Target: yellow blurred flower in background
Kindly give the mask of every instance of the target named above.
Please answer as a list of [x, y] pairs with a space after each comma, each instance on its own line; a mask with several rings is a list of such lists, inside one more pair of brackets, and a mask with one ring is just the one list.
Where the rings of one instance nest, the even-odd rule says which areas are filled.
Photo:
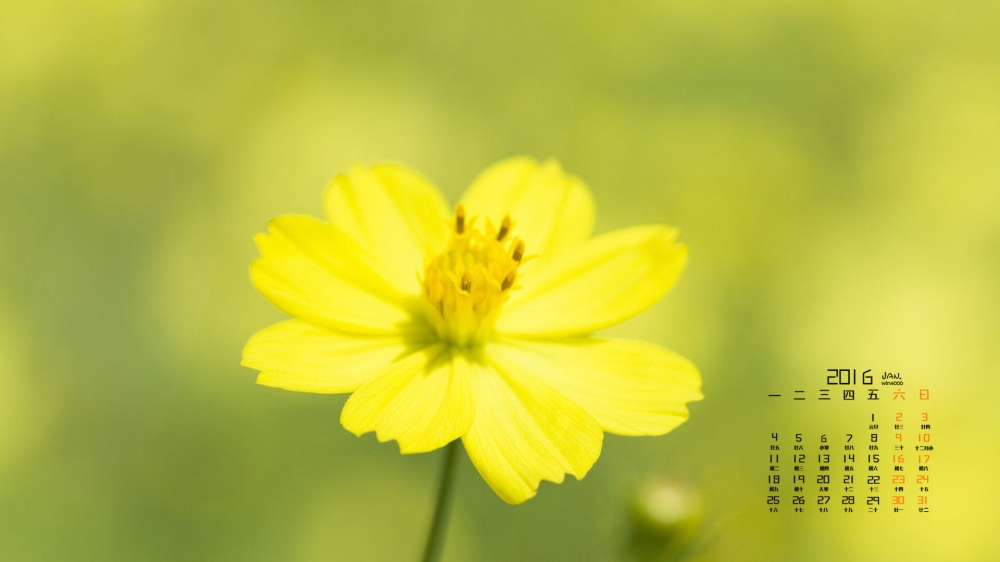
[[460, 438], [470, 458], [490, 487], [508, 503], [520, 503], [534, 496], [541, 480], [561, 482], [567, 473], [583, 479], [600, 454], [604, 431], [624, 435], [660, 435], [688, 419], [687, 402], [701, 400], [699, 372], [688, 360], [653, 344], [595, 337], [590, 333], [624, 321], [651, 306], [671, 288], [686, 264], [687, 248], [675, 242], [676, 230], [662, 226], [639, 226], [589, 238], [595, 213], [588, 187], [553, 162], [513, 157], [483, 171], [451, 213], [435, 186], [416, 173], [398, 165], [354, 166], [348, 174], [337, 177], [325, 193], [326, 222], [303, 216], [279, 216], [255, 239], [262, 255], [251, 267], [252, 282], [265, 297], [293, 318], [256, 333], [244, 348], [243, 365], [259, 370], [259, 384], [303, 392], [351, 393], [340, 418], [345, 428], [358, 435], [375, 430], [379, 441], [397, 440], [402, 454], [432, 451]]

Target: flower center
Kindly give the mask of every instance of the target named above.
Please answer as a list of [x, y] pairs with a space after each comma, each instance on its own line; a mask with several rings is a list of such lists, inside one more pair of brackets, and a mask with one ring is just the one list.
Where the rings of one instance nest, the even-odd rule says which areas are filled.
[[510, 235], [513, 224], [509, 216], [505, 216], [498, 229], [487, 219], [482, 231], [476, 226], [478, 216], [467, 219], [463, 205], [458, 204], [447, 245], [443, 251], [426, 259], [423, 280], [423, 293], [427, 318], [441, 339], [459, 346], [466, 346], [484, 342], [488, 338], [493, 326], [517, 279], [518, 269], [524, 256], [525, 246], [523, 241]]

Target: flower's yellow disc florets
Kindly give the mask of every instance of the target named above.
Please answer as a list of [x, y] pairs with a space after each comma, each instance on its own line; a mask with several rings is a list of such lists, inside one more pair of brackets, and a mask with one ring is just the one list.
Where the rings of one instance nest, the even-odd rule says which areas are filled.
[[476, 225], [477, 217], [466, 218], [465, 208], [461, 204], [456, 207], [454, 222], [449, 224], [450, 237], [444, 250], [425, 259], [423, 290], [427, 318], [441, 339], [458, 346], [468, 346], [483, 342], [488, 338], [493, 326], [517, 279], [518, 268], [524, 258], [525, 246], [523, 241], [511, 236], [513, 223], [508, 215], [497, 228], [488, 219], [482, 231]]

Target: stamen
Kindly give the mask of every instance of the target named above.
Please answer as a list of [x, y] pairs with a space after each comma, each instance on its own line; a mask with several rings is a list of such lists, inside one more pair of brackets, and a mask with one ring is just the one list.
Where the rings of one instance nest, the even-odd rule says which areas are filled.
[[511, 226], [511, 220], [509, 215], [506, 215], [503, 220], [501, 226], [500, 230], [497, 236], [497, 241], [503, 241], [507, 234], [510, 230]]
[[525, 248], [525, 243], [522, 239], [517, 244], [513, 253], [512, 258], [515, 262], [520, 262], [524, 254]]
[[516, 271], [511, 271], [504, 279], [501, 285], [501, 290], [506, 290], [510, 288], [513, 284], [515, 280], [516, 276]]
[[513, 233], [517, 223], [508, 216], [504, 217], [498, 228], [488, 220], [484, 228], [477, 226], [477, 216], [466, 214], [467, 209], [460, 203], [454, 207], [454, 217], [446, 220], [449, 233], [447, 245], [438, 252], [426, 257], [422, 279], [425, 317], [442, 341], [461, 347], [482, 344], [489, 340], [494, 326], [504, 305], [518, 285], [518, 268], [527, 257], [525, 253], [526, 242]]

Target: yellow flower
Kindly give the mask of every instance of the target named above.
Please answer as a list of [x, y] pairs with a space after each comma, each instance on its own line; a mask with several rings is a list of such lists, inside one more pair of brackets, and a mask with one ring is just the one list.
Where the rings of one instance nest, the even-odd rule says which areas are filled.
[[561, 482], [567, 473], [582, 479], [600, 455], [604, 431], [624, 435], [660, 435], [688, 419], [687, 402], [701, 399], [699, 372], [688, 360], [651, 343], [594, 337], [590, 333], [621, 322], [651, 306], [672, 286], [686, 264], [686, 247], [675, 242], [676, 230], [662, 226], [639, 226], [589, 238], [594, 211], [590, 192], [578, 178], [564, 174], [557, 162], [513, 157], [483, 171], [451, 213], [437, 190], [423, 177], [399, 165], [356, 166], [334, 180], [324, 196], [329, 223], [303, 216], [280, 216], [269, 223], [269, 232], [255, 237], [262, 256], [250, 267], [253, 283], [268, 300], [293, 317], [255, 334], [244, 348], [243, 365], [259, 370], [259, 384], [302, 392], [351, 394], [341, 414], [342, 425], [357, 436], [374, 430], [380, 442], [396, 440], [402, 453], [430, 452], [460, 437], [471, 460], [491, 488], [508, 503], [520, 503], [534, 496], [541, 480]]

